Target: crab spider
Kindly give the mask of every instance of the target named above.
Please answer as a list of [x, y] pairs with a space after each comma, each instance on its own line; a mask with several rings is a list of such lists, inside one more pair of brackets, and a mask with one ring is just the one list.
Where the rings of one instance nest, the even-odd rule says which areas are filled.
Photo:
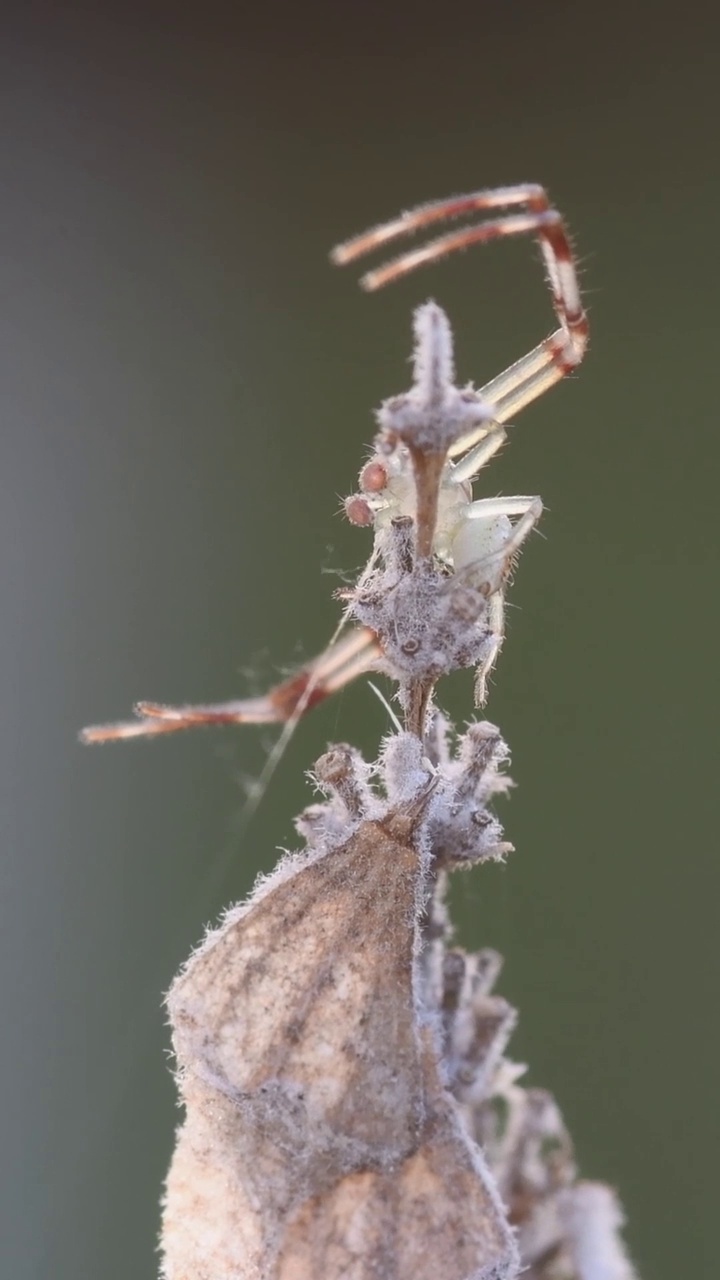
[[[518, 549], [538, 518], [543, 505], [536, 496], [472, 500], [472, 483], [506, 438], [502, 424], [580, 365], [588, 340], [588, 320], [581, 302], [575, 261], [562, 216], [552, 207], [542, 186], [528, 184], [482, 191], [421, 206], [338, 246], [330, 256], [341, 266], [403, 236], [447, 220], [497, 209], [503, 214], [439, 237], [364, 275], [360, 284], [371, 292], [456, 251], [502, 238], [531, 235], [539, 241], [558, 327], [537, 346], [477, 391], [453, 388], [451, 338], [444, 314], [431, 303], [416, 313], [416, 378], [410, 394], [387, 401], [380, 413], [381, 448], [360, 471], [360, 492], [345, 501], [346, 516], [355, 524], [374, 526], [378, 543], [396, 521], [409, 517], [416, 522], [416, 554], [436, 559], [452, 574], [475, 584], [488, 599], [489, 638], [477, 672], [476, 700], [483, 703], [488, 675], [503, 640], [503, 591]], [[373, 629], [360, 626], [334, 639], [324, 653], [261, 697], [219, 704], [173, 707], [147, 702], [136, 705], [136, 721], [87, 727], [80, 736], [88, 743], [162, 734], [208, 724], [289, 722], [379, 663], [383, 647]], [[467, 406], [467, 429], [457, 431], [438, 453], [436, 467], [420, 471], [413, 450], [402, 441], [402, 422], [408, 413], [432, 415], [438, 397], [454, 395], [453, 408]]]

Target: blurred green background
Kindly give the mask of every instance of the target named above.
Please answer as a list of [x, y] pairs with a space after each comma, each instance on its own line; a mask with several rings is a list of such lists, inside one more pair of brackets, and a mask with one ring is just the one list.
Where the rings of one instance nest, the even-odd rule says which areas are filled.
[[[512, 1051], [561, 1101], [585, 1173], [619, 1186], [629, 1217], [629, 1243], [645, 1280], [716, 1274], [718, 1106], [716, 771], [718, 360], [718, 20], [695, 9], [611, 3], [490, 3], [424, 9], [420, 6], [19, 6], [5, 11], [2, 36], [1, 364], [2, 814], [2, 1274], [17, 1280], [152, 1280], [158, 1198], [177, 1118], [159, 997], [205, 925], [294, 839], [291, 820], [308, 796], [302, 775], [329, 739], [351, 737], [371, 753], [387, 725], [384, 710], [362, 682], [302, 724], [254, 821], [242, 832], [243, 781], [262, 770], [269, 738], [250, 729], [88, 751], [74, 741], [80, 724], [124, 715], [139, 696], [174, 702], [239, 696], [323, 646], [339, 615], [328, 570], [353, 570], [366, 556], [369, 538], [337, 517], [373, 432], [372, 408], [407, 385], [411, 308], [432, 294], [456, 325], [459, 377], [484, 381], [545, 335], [552, 320], [535, 248], [522, 242], [475, 251], [372, 298], [326, 262], [332, 243], [416, 202], [482, 186], [528, 180], [546, 183], [575, 233], [592, 325], [591, 353], [577, 376], [525, 411], [481, 492], [540, 492], [549, 508], [521, 560], [511, 599], [509, 635], [487, 711], [512, 743], [517, 790], [502, 814], [517, 851], [504, 869], [479, 870], [459, 886], [454, 903], [464, 942], [497, 946], [508, 957], [501, 990], [522, 1012]], [[472, 714], [469, 676], [449, 688], [446, 699], [459, 720]]]

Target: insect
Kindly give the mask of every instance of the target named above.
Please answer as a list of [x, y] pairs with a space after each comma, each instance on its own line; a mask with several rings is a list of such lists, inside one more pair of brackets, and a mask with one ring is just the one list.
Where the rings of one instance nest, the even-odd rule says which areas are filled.
[[[411, 449], [396, 440], [374, 456], [360, 470], [359, 493], [346, 500], [346, 513], [353, 524], [373, 526], [377, 537], [398, 517], [417, 517], [416, 553], [442, 563], [450, 574], [471, 576], [478, 561], [493, 570], [484, 577], [483, 590], [488, 597], [491, 637], [477, 671], [476, 703], [484, 703], [488, 676], [503, 640], [503, 589], [518, 548], [541, 514], [540, 499], [525, 496], [472, 500], [472, 483], [506, 438], [503, 424], [578, 366], [587, 346], [588, 320], [580, 299], [576, 263], [563, 218], [540, 185], [527, 184], [481, 191], [419, 206], [336, 247], [330, 256], [336, 265], [345, 265], [404, 236], [452, 219], [498, 210], [500, 215], [443, 235], [367, 273], [360, 282], [364, 290], [375, 291], [454, 252], [507, 237], [532, 236], [539, 241], [558, 327], [537, 346], [477, 391], [453, 389], [459, 413], [465, 408], [472, 423], [437, 458], [438, 474], [419, 486]], [[91, 743], [160, 735], [203, 725], [288, 723], [365, 672], [383, 663], [383, 641], [371, 627], [357, 626], [342, 633], [341, 627], [323, 653], [260, 697], [219, 703], [171, 707], [154, 702], [138, 702], [133, 721], [91, 726], [82, 731], [82, 740]], [[452, 382], [452, 353], [449, 341], [426, 344], [444, 368], [431, 368], [416, 358], [415, 383], [408, 395], [387, 401], [379, 413], [391, 427], [393, 414], [423, 404], [431, 413], [433, 389]], [[421, 510], [425, 490], [431, 510]]]

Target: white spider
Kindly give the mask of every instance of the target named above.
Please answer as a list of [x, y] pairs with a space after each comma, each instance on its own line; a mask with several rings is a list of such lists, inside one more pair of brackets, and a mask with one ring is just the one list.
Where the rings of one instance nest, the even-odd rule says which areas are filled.
[[[408, 516], [417, 522], [417, 553], [437, 558], [456, 574], [466, 575], [487, 594], [491, 644], [478, 672], [477, 699], [484, 701], [487, 676], [503, 638], [503, 591], [515, 554], [543, 509], [538, 497], [472, 499], [472, 482], [506, 438], [502, 424], [578, 366], [587, 346], [588, 321], [580, 299], [575, 261], [561, 214], [551, 206], [543, 187], [529, 184], [476, 192], [416, 208], [337, 247], [331, 256], [336, 265], [346, 264], [402, 236], [442, 221], [489, 210], [515, 210], [437, 238], [363, 276], [362, 287], [373, 291], [455, 251], [508, 236], [531, 235], [539, 240], [558, 326], [544, 341], [477, 391], [453, 387], [450, 327], [441, 309], [430, 303], [417, 311], [415, 380], [411, 393], [386, 402], [380, 413], [380, 424], [395, 446], [372, 457], [360, 472], [360, 492], [346, 501], [346, 513], [353, 523], [374, 526], [378, 538], [399, 517]], [[154, 703], [138, 703], [136, 721], [89, 727], [81, 735], [88, 743], [160, 734], [204, 724], [289, 722], [378, 663], [378, 636], [364, 626], [335, 638], [322, 655], [261, 697], [219, 704], [169, 707]], [[399, 441], [398, 425], [409, 418], [437, 420], [438, 397], [442, 397], [445, 420], [456, 423], [426, 510], [410, 450]]]

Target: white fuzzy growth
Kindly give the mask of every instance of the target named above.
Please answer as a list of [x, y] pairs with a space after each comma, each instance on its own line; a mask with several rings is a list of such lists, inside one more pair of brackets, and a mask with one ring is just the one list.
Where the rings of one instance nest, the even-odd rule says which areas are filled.
[[429, 301], [415, 311], [413, 323], [415, 339], [414, 358], [414, 384], [419, 397], [424, 403], [437, 403], [443, 399], [447, 388], [454, 382], [454, 364], [452, 331], [446, 314], [436, 303]]
[[378, 420], [384, 440], [393, 444], [399, 440], [421, 451], [437, 454], [443, 453], [465, 438], [474, 440], [493, 419], [493, 408], [482, 396], [470, 387], [459, 389], [454, 384], [452, 332], [447, 316], [437, 304], [429, 302], [415, 312], [414, 325], [416, 343], [414, 353], [414, 382], [408, 393], [385, 400], [378, 413]]
[[380, 760], [380, 768], [389, 805], [395, 807], [411, 800], [427, 785], [433, 774], [432, 768], [424, 754], [423, 747], [420, 741], [414, 734], [404, 731], [384, 739]]
[[637, 1280], [636, 1272], [628, 1258], [619, 1235], [624, 1219], [618, 1200], [611, 1188], [603, 1184], [591, 1182], [580, 1182], [562, 1198], [561, 1212], [579, 1280]]

